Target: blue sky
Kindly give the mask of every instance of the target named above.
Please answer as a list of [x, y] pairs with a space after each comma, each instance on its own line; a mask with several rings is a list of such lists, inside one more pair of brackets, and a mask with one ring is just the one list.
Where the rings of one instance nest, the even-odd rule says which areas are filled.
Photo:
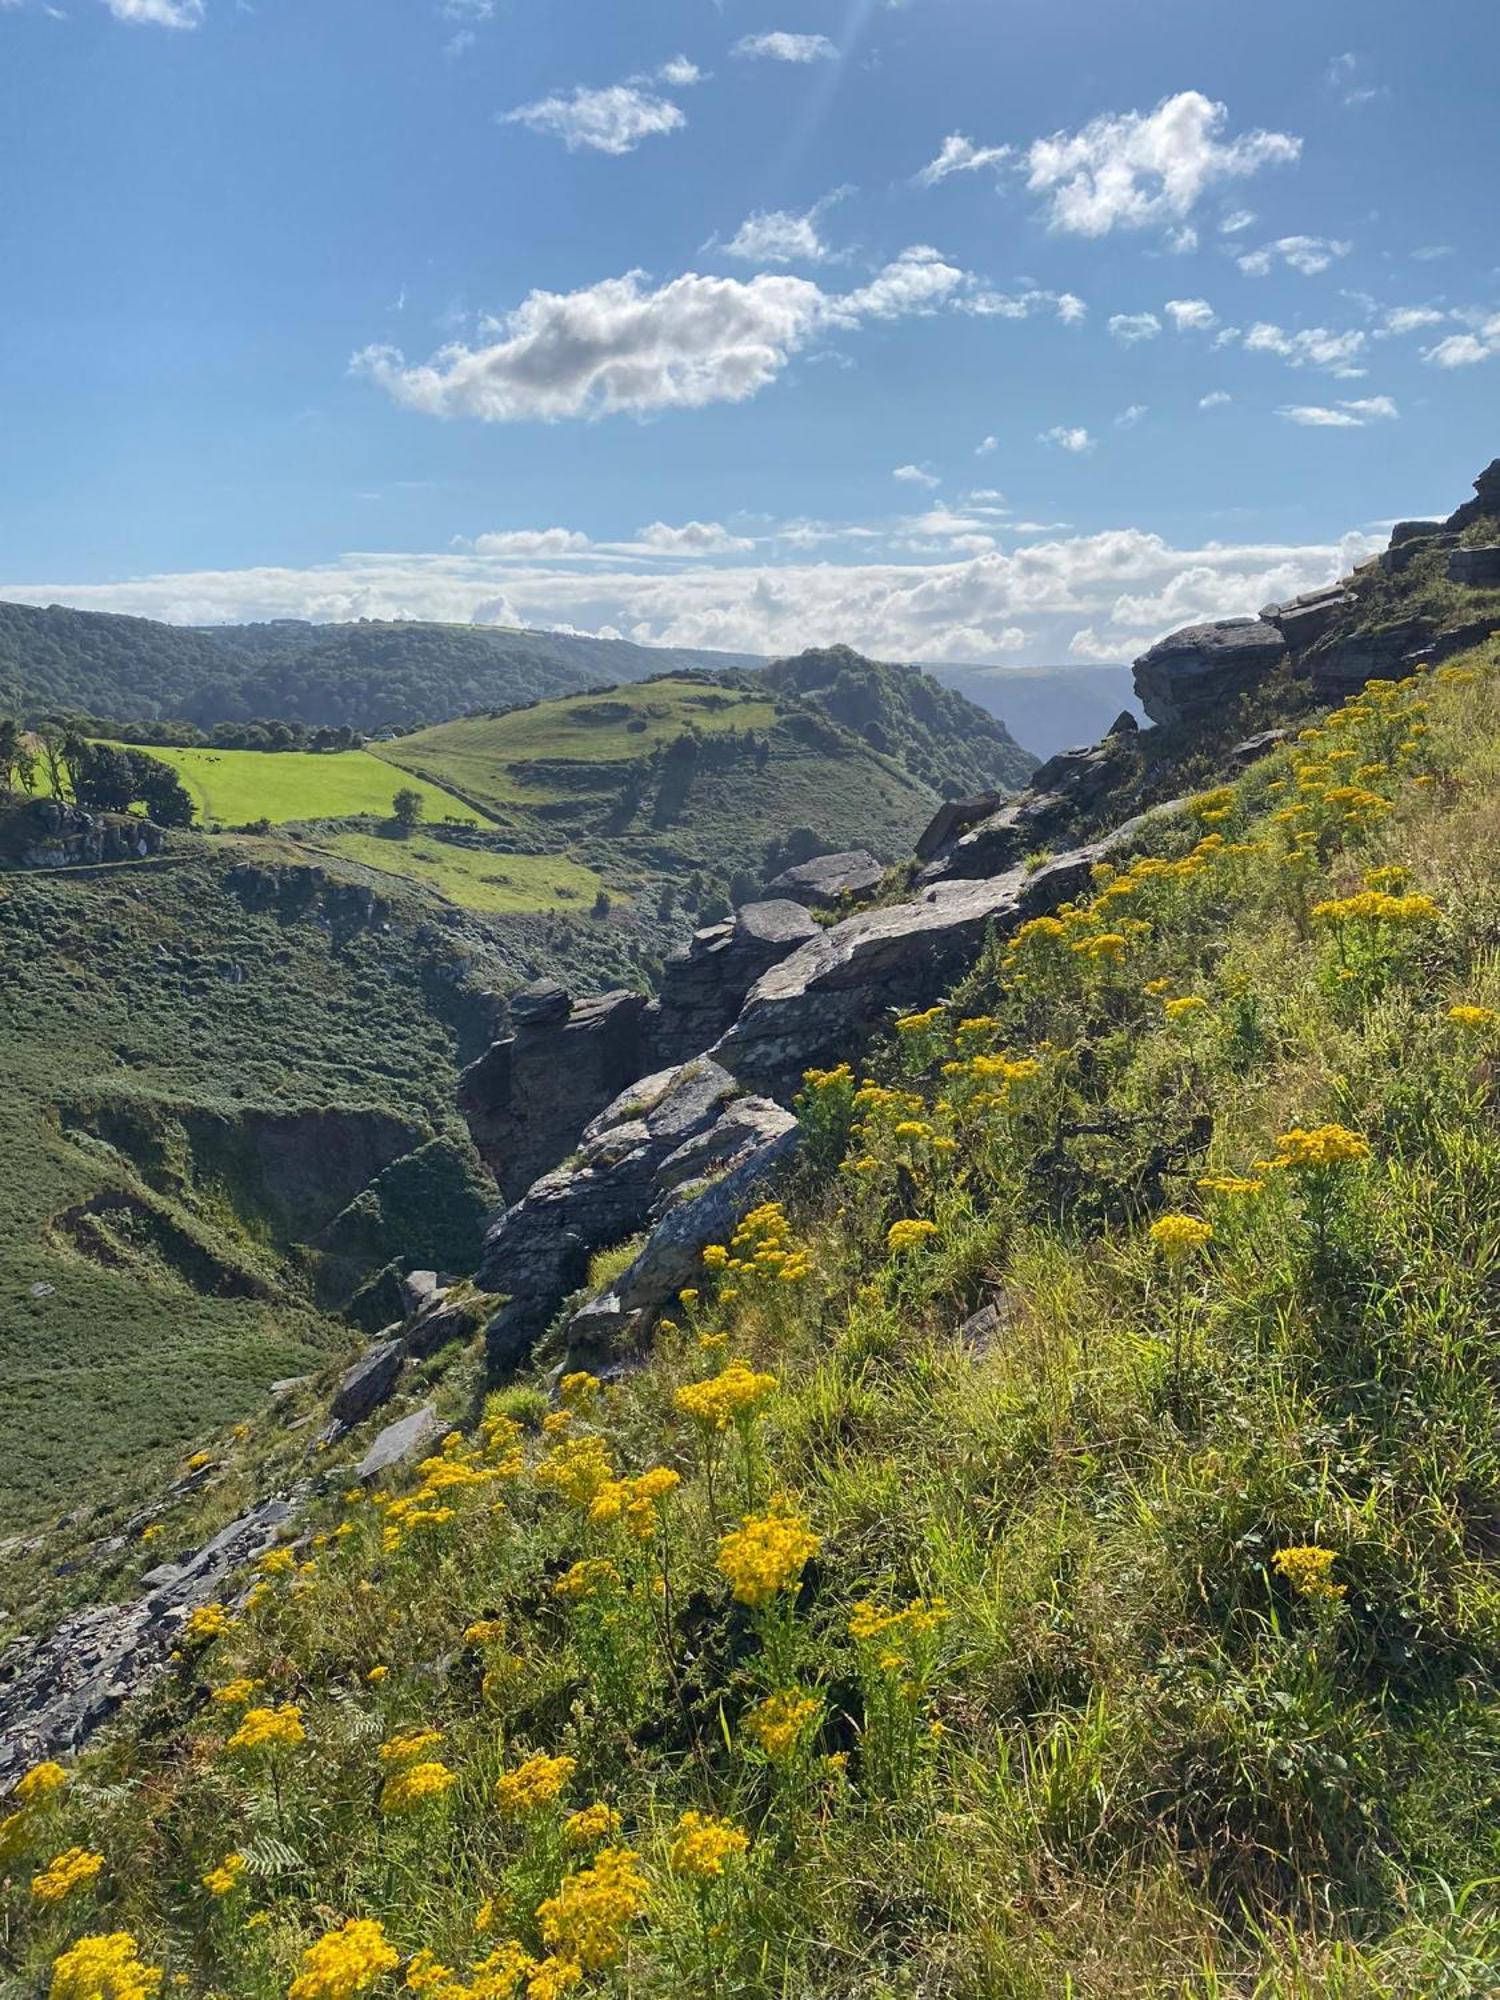
[[0, 0], [0, 150], [6, 339], [0, 345], [0, 595], [201, 621], [278, 615], [475, 617], [768, 652], [842, 639], [890, 657], [1028, 662], [1122, 659], [1177, 623], [1246, 609], [1334, 574], [1399, 514], [1447, 511], [1500, 445], [1500, 260], [1487, 155], [1500, 66], [1492, 0], [1257, 0], [407, 0]]

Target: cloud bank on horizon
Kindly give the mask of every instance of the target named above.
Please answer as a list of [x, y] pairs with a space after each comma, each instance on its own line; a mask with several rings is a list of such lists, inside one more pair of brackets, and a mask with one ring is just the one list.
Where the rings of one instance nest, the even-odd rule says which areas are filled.
[[[1088, 0], [1081, 21], [994, 19], [995, 10], [806, 1], [794, 18], [666, 0], [649, 25], [595, 4], [593, 31], [484, 0], [332, 0], [304, 60], [321, 121], [291, 140], [260, 116], [268, 80], [282, 80], [293, 28], [281, 0], [106, 0], [67, 16], [44, 0], [0, 0], [0, 33], [12, 38], [20, 177], [8, 232], [19, 339], [0, 361], [0, 395], [17, 414], [0, 517], [14, 578], [0, 595], [200, 622], [266, 617], [436, 617], [564, 628], [769, 654], [837, 640], [916, 661], [1125, 660], [1177, 623], [1240, 612], [1327, 579], [1378, 544], [1382, 515], [1450, 507], [1488, 455], [1500, 310], [1483, 193], [1402, 140], [1482, 81], [1343, 0], [1310, 10], [1265, 0], [1265, 56], [1226, 53], [1212, 20], [1153, 33]], [[41, 108], [99, 73], [101, 36], [129, 86], [72, 123], [71, 159]], [[1085, 30], [1111, 97], [1079, 82], [1070, 53]], [[125, 204], [108, 228], [84, 197], [106, 172]]]

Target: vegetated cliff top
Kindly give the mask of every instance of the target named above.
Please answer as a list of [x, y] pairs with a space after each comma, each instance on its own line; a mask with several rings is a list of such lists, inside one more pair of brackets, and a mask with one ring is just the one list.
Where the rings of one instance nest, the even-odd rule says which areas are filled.
[[186, 720], [199, 727], [264, 718], [372, 732], [657, 674], [678, 667], [734, 667], [758, 664], [751, 656], [641, 647], [627, 641], [486, 626], [374, 621], [324, 625], [295, 620], [198, 629], [114, 614], [0, 603], [0, 703], [27, 713], [67, 712], [134, 720]]
[[881, 752], [891, 756], [944, 797], [991, 790], [1010, 791], [1022, 785], [1039, 760], [1018, 745], [1004, 721], [918, 667], [876, 662], [845, 646], [835, 646], [772, 662], [760, 676], [778, 690], [799, 696]]
[[[1500, 755], [1500, 678], [1493, 646], [1413, 682], [1379, 685], [1142, 834], [1146, 852], [995, 948], [949, 1000], [900, 1021], [888, 1047], [808, 1083], [801, 1176], [715, 1250], [648, 1354], [608, 1385], [539, 1368], [477, 1408], [473, 1356], [426, 1364], [413, 1390], [469, 1431], [419, 1467], [351, 1485], [367, 1431], [309, 1455], [320, 1489], [243, 1604], [195, 1621], [147, 1708], [66, 1775], [36, 1778], [9, 1829], [5, 1943], [24, 1991], [74, 1979], [76, 1945], [248, 2000], [427, 1990], [460, 1994], [982, 1995], [1177, 2000], [1184, 1994], [1484, 1993], [1500, 1933], [1493, 1852], [1500, 1653], [1492, 1577], [1500, 1391], [1491, 1325], [1500, 1213], [1493, 1056], [1500, 1029], [1494, 775]], [[171, 1503], [136, 1572], [220, 1522], [271, 1465], [290, 1480], [297, 1448], [280, 1420], [202, 1438], [204, 1482]]]

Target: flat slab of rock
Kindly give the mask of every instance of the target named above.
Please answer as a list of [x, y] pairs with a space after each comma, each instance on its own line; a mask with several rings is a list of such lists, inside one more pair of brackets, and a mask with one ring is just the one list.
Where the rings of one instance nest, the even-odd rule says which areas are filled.
[[867, 896], [878, 888], [884, 876], [884, 866], [865, 850], [852, 850], [815, 858], [783, 871], [768, 884], [769, 889], [778, 895], [812, 907], [833, 908], [846, 899]]
[[1196, 714], [1213, 714], [1256, 686], [1286, 657], [1286, 642], [1276, 626], [1260, 618], [1240, 618], [1184, 627], [1162, 639], [1134, 663], [1134, 685], [1137, 698], [1152, 721], [1167, 725]]
[[428, 1446], [438, 1438], [443, 1428], [433, 1405], [427, 1404], [382, 1429], [356, 1467], [355, 1477], [362, 1483], [371, 1483], [395, 1468], [426, 1455]]
[[341, 1377], [330, 1407], [330, 1419], [333, 1425], [345, 1429], [352, 1428], [388, 1399], [393, 1390], [406, 1357], [404, 1343], [397, 1338], [374, 1342]]
[[1471, 588], [1500, 588], [1500, 545], [1490, 544], [1453, 549], [1447, 559], [1447, 573], [1449, 580]]

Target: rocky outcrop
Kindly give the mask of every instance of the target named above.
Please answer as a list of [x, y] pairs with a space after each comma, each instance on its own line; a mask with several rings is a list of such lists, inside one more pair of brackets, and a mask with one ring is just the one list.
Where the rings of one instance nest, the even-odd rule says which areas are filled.
[[885, 872], [883, 865], [866, 850], [853, 850], [814, 858], [789, 868], [773, 878], [768, 887], [774, 894], [816, 908], [836, 908], [842, 903], [870, 895], [879, 887]]
[[182, 1562], [162, 1564], [143, 1577], [144, 1594], [131, 1603], [89, 1606], [70, 1615], [43, 1641], [17, 1640], [0, 1657], [0, 1794], [29, 1764], [78, 1749], [100, 1724], [159, 1673], [190, 1610], [224, 1594], [233, 1574], [273, 1545], [306, 1504], [306, 1492], [300, 1488], [287, 1497], [267, 1500], [230, 1524]]
[[1300, 595], [1284, 603], [1267, 605], [1260, 613], [1262, 621], [1275, 625], [1292, 654], [1301, 652], [1324, 635], [1354, 601], [1352, 594], [1340, 582]]
[[1475, 589], [1500, 589], [1500, 544], [1493, 543], [1456, 548], [1447, 557], [1446, 574], [1450, 581]]
[[31, 800], [16, 816], [9, 838], [21, 867], [28, 869], [51, 869], [144, 859], [161, 851], [165, 837], [160, 827], [135, 815], [92, 812], [53, 798]]
[[1475, 498], [1462, 504], [1448, 519], [1444, 525], [1447, 530], [1456, 534], [1464, 532], [1480, 520], [1500, 517], [1500, 458], [1495, 458], [1473, 482]]
[[561, 1301], [585, 1282], [592, 1253], [631, 1237], [651, 1216], [657, 1171], [682, 1146], [710, 1128], [739, 1091], [733, 1076], [712, 1059], [701, 1058], [640, 1081], [584, 1128], [576, 1158], [538, 1180], [520, 1201], [503, 1211], [488, 1232], [476, 1282], [487, 1292], [503, 1295], [505, 1301], [487, 1328], [487, 1351], [492, 1370], [514, 1367], [553, 1318]]
[[711, 1044], [732, 1023], [752, 985], [771, 967], [818, 933], [818, 926], [800, 902], [783, 898], [744, 904], [728, 922], [697, 930], [687, 947], [669, 959], [664, 968], [659, 1002], [649, 1023], [650, 1069], [660, 1069], [685, 1061]]
[[433, 1405], [429, 1402], [380, 1430], [356, 1468], [355, 1477], [362, 1484], [372, 1483], [398, 1467], [426, 1455], [429, 1446], [436, 1441], [443, 1428]]
[[510, 1005], [515, 1032], [495, 1042], [460, 1078], [459, 1105], [481, 1157], [508, 1199], [514, 1199], [567, 1154], [581, 1126], [651, 1066], [644, 996], [619, 989], [578, 1003], [553, 981], [513, 994]]
[[1005, 795], [997, 792], [989, 792], [969, 797], [944, 801], [916, 842], [915, 853], [918, 862], [925, 862], [952, 847], [965, 831], [992, 816], [999, 810]]
[[1108, 741], [1063, 751], [1040, 766], [1024, 791], [999, 809], [960, 830], [946, 845], [938, 839], [944, 815], [937, 815], [924, 836], [929, 854], [916, 879], [921, 886], [945, 880], [979, 880], [995, 876], [1019, 864], [1027, 856], [1050, 847], [1108, 794], [1116, 769]]
[[388, 1400], [407, 1357], [404, 1344], [398, 1336], [374, 1341], [340, 1378], [330, 1408], [330, 1436], [336, 1436], [360, 1423], [374, 1410]]
[[1164, 725], [1200, 717], [1212, 719], [1222, 714], [1227, 706], [1255, 687], [1286, 658], [1287, 646], [1279, 628], [1263, 619], [1246, 617], [1186, 627], [1159, 641], [1134, 663], [1134, 684], [1137, 697], [1150, 720]]
[[570, 1366], [601, 1366], [641, 1336], [658, 1314], [701, 1274], [703, 1249], [712, 1243], [726, 1242], [748, 1209], [766, 1196], [793, 1155], [799, 1134], [796, 1118], [766, 1098], [743, 1098], [728, 1106], [713, 1126], [670, 1156], [655, 1177], [662, 1213], [637, 1257], [607, 1292], [591, 1300], [568, 1321], [565, 1337]]

